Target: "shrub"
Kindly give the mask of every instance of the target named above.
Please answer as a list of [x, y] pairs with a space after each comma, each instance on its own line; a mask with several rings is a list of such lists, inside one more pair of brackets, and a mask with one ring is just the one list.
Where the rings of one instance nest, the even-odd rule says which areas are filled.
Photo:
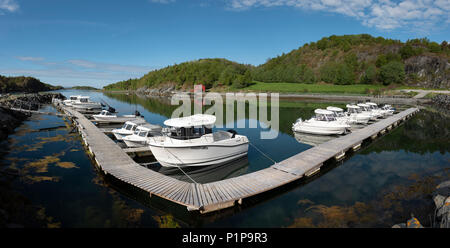
[[404, 67], [403, 63], [396, 61], [392, 61], [384, 65], [380, 68], [379, 77], [380, 81], [385, 85], [394, 84], [392, 83], [398, 84], [402, 83], [405, 79], [405, 74]]
[[377, 72], [377, 70], [375, 66], [373, 65], [369, 65], [371, 66], [368, 66], [363, 75], [361, 78], [360, 83], [365, 84], [371, 84], [376, 82]]

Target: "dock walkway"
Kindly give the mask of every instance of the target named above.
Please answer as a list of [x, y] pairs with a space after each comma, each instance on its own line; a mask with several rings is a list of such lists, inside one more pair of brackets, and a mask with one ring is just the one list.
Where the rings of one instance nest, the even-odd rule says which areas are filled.
[[120, 180], [135, 186], [147, 192], [151, 195], [155, 195], [186, 207], [189, 211], [198, 210], [202, 213], [211, 212], [241, 204], [243, 199], [263, 193], [297, 180], [306, 176], [310, 176], [319, 171], [324, 162], [330, 159], [341, 159], [348, 150], [357, 150], [365, 139], [374, 138], [391, 129], [417, 112], [418, 108], [411, 108], [346, 135], [316, 146], [262, 170], [236, 177], [210, 183], [200, 184], [181, 181], [146, 168], [138, 164], [120, 147], [82, 114], [69, 108], [62, 107], [63, 111], [72, 117], [83, 139], [91, 154], [102, 171], [115, 177]]

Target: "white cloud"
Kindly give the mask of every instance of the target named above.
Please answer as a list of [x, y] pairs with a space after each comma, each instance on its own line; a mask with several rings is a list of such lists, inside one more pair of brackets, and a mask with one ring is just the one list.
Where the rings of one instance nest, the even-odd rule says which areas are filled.
[[228, 0], [229, 6], [235, 10], [246, 10], [252, 8], [281, 6], [298, 8], [304, 10], [310, 10], [336, 13], [352, 17], [360, 21], [363, 25], [383, 30], [390, 30], [400, 28], [407, 28], [415, 30], [423, 30], [430, 29], [440, 25], [449, 23], [450, 15], [450, 0], [439, 0], [435, 1], [429, 0], [402, 0], [398, 1], [384, 0]]
[[167, 4], [175, 2], [175, 0], [148, 0], [153, 3]]
[[45, 58], [39, 57], [23, 56], [16, 56], [16, 58], [22, 61], [43, 61], [44, 59]]
[[18, 3], [14, 0], [0, 0], [0, 10], [5, 10], [10, 12], [14, 12], [18, 10], [19, 8], [19, 7]]

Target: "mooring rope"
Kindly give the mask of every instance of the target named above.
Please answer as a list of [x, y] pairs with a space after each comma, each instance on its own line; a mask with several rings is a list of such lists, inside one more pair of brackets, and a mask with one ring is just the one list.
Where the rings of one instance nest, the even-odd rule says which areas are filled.
[[[190, 177], [180, 166], [175, 165], [178, 169], [182, 171], [182, 173], [183, 173], [192, 181], [196, 184], [198, 184], [195, 180]], [[169, 151], [163, 146], [164, 150], [165, 150], [173, 156], [179, 161], [182, 163], [183, 163], [179, 158]]]
[[270, 160], [275, 164], [277, 164], [277, 162], [271, 158], [266, 154], [263, 152], [250, 142], [249, 143], [249, 144], [262, 154], [264, 156]]

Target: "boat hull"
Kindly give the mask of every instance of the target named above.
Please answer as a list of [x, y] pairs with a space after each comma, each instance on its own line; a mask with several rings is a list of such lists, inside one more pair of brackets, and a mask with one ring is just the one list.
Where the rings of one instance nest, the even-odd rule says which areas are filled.
[[125, 132], [113, 132], [115, 131], [112, 132], [114, 136], [117, 140], [123, 140], [123, 138], [129, 135], [132, 135], [133, 133], [131, 130], [129, 133]]
[[298, 132], [311, 134], [322, 135], [337, 135], [346, 133], [350, 127], [351, 126], [345, 125], [338, 125], [332, 126], [316, 124], [317, 123], [300, 122], [293, 125], [293, 131]]
[[127, 121], [132, 121], [138, 118], [134, 117], [107, 117], [99, 115], [94, 115], [91, 117], [93, 117], [95, 121], [99, 121], [113, 123], [125, 123]]
[[147, 143], [147, 139], [129, 139], [130, 136], [128, 136], [123, 138], [124, 143], [130, 148], [137, 148], [146, 146], [148, 142]]
[[205, 166], [224, 163], [246, 156], [248, 151], [248, 142], [235, 144], [208, 144], [191, 146], [175, 147], [163, 146], [152, 144], [150, 141], [150, 148], [152, 153], [161, 165], [165, 167], [177, 167], [200, 166]]

